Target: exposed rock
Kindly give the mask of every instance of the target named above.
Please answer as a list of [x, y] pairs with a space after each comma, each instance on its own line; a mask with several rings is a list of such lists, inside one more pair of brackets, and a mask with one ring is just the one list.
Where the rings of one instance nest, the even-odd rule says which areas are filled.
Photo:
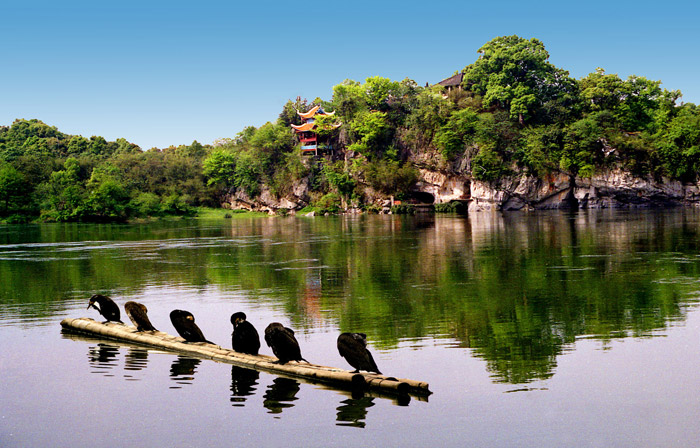
[[434, 171], [430, 171], [426, 169], [420, 169], [421, 180], [416, 184], [416, 191], [418, 191], [431, 194], [434, 198], [434, 203], [438, 203], [449, 202], [455, 200], [465, 200], [469, 199], [471, 194], [470, 189], [471, 182], [468, 176], [461, 174], [445, 174], [441, 172]]
[[490, 210], [505, 210], [579, 208], [658, 207], [700, 203], [700, 188], [695, 184], [685, 184], [667, 179], [655, 180], [651, 177], [638, 177], [620, 170], [609, 170], [598, 173], [590, 178], [571, 178], [563, 174], [548, 176], [544, 179], [523, 175], [502, 179], [497, 182], [488, 182], [472, 181], [469, 211]]
[[576, 179], [575, 195], [584, 208], [652, 207], [680, 205], [684, 203], [697, 202], [698, 187], [694, 184], [685, 185], [680, 182], [667, 179], [656, 181], [651, 176], [641, 177], [636, 177], [629, 173], [618, 170], [612, 170], [597, 174], [589, 179]]
[[[419, 179], [412, 192], [412, 201], [421, 203], [432, 202], [436, 204], [457, 201], [467, 202], [469, 212], [485, 210], [531, 210], [542, 209], [652, 207], [683, 205], [700, 205], [700, 184], [685, 184], [667, 179], [655, 179], [650, 176], [637, 176], [619, 169], [612, 169], [599, 172], [589, 178], [572, 177], [563, 173], [551, 174], [542, 179], [525, 173], [503, 178], [494, 182], [485, 182], [472, 179], [469, 174], [469, 158], [467, 153], [448, 166], [438, 166], [434, 152], [427, 152], [420, 155], [412, 155], [411, 160], [419, 169]], [[285, 193], [275, 197], [265, 185], [257, 198], [251, 198], [243, 191], [238, 191], [228, 196], [225, 205], [233, 209], [244, 209], [273, 213], [284, 208], [291, 214], [309, 204], [309, 178], [300, 180], [287, 188]], [[390, 199], [366, 185], [361, 185], [360, 190], [366, 204], [372, 204], [384, 213], [390, 213]], [[357, 204], [350, 204], [348, 213], [360, 213]]]
[[252, 198], [243, 190], [238, 190], [226, 197], [225, 206], [232, 209], [243, 209], [252, 211], [273, 212], [281, 209], [285, 209], [293, 211], [300, 209], [308, 205], [308, 195], [309, 187], [307, 177], [290, 186], [286, 195], [282, 195], [279, 198], [272, 194], [268, 186], [263, 186], [262, 190], [257, 197]]

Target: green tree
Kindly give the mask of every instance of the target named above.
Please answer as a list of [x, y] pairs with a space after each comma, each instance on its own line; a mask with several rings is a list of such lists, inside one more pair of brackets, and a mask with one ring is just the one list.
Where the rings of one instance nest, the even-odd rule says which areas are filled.
[[234, 181], [234, 175], [236, 167], [236, 158], [234, 154], [226, 150], [215, 150], [204, 160], [203, 167], [203, 172], [207, 180], [207, 185], [218, 185], [223, 187], [229, 185], [233, 185]]
[[464, 151], [466, 145], [473, 143], [479, 119], [479, 114], [475, 111], [469, 108], [465, 108], [451, 114], [446, 124], [440, 127], [435, 136], [434, 141], [436, 145], [446, 159], [450, 159]]
[[117, 178], [118, 173], [116, 169], [110, 166], [106, 166], [94, 169], [90, 178], [87, 183], [88, 194], [85, 204], [85, 214], [91, 216], [91, 220], [102, 221], [124, 221], [128, 216], [128, 205], [130, 198], [127, 191]]
[[27, 201], [28, 196], [26, 189], [26, 182], [24, 176], [12, 166], [8, 164], [0, 164], [0, 216], [6, 216], [11, 213], [18, 211]]
[[692, 104], [685, 104], [680, 110], [675, 118], [671, 120], [667, 128], [661, 131], [655, 136], [656, 152], [663, 165], [663, 173], [671, 177], [686, 180], [695, 180], [700, 172], [700, 108]]
[[514, 35], [495, 38], [479, 49], [480, 56], [478, 60], [464, 69], [463, 84], [465, 88], [483, 96], [485, 106], [496, 105], [509, 111], [511, 118], [517, 118], [521, 125], [535, 114], [544, 103], [559, 96], [570, 96], [575, 89], [575, 81], [569, 78], [568, 72], [558, 68], [548, 62], [549, 54], [540, 40], [534, 38], [527, 40]]
[[349, 146], [349, 150], [356, 151], [368, 157], [373, 157], [381, 154], [383, 150], [387, 147], [390, 140], [391, 128], [386, 117], [386, 113], [380, 112], [369, 111], [359, 114], [350, 124], [350, 128], [353, 133], [355, 142]]
[[43, 200], [42, 207], [42, 213], [45, 219], [56, 221], [74, 221], [79, 220], [86, 214], [86, 205], [87, 193], [85, 187], [80, 178], [80, 166], [78, 160], [74, 158], [68, 158], [65, 163], [63, 170], [53, 172], [50, 177], [49, 181], [40, 186], [40, 194]]
[[353, 120], [356, 114], [368, 110], [367, 100], [363, 86], [357, 81], [346, 79], [340, 84], [333, 87], [333, 99], [332, 103], [337, 113], [343, 122], [347, 123]]

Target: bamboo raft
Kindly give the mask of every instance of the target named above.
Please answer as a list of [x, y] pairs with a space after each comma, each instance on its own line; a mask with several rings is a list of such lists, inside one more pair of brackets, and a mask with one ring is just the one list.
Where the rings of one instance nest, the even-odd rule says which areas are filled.
[[319, 382], [347, 389], [358, 390], [371, 390], [392, 394], [409, 394], [419, 396], [427, 396], [431, 394], [428, 383], [409, 379], [400, 379], [372, 373], [355, 373], [343, 369], [307, 363], [292, 362], [285, 364], [278, 364], [276, 358], [265, 355], [248, 355], [207, 343], [187, 343], [183, 338], [159, 331], [138, 332], [134, 326], [110, 322], [101, 323], [89, 318], [66, 318], [61, 321], [61, 325], [65, 331], [99, 337], [119, 341], [129, 342], [172, 352], [263, 371], [270, 373], [299, 378], [314, 382]]

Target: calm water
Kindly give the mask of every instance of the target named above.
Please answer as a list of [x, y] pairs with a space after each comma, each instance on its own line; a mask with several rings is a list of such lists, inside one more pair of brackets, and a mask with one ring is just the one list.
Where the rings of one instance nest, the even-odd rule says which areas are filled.
[[[693, 210], [664, 211], [488, 214], [413, 217], [383, 216], [246, 219], [171, 222], [140, 225], [75, 225], [0, 226], [0, 447], [81, 446], [696, 446], [700, 439], [700, 311], [700, 212]], [[87, 298], [97, 291], [111, 296], [121, 305], [132, 299], [146, 304], [155, 327], [174, 335], [168, 316], [172, 308], [191, 310], [208, 340], [230, 347], [230, 313], [243, 310], [259, 330], [275, 320], [295, 329], [305, 358], [320, 364], [349, 367], [336, 351], [335, 340], [340, 331], [366, 332], [379, 369], [390, 375], [428, 381], [434, 393], [427, 400], [414, 397], [408, 403], [388, 396], [358, 396], [305, 382], [110, 341], [61, 334], [59, 322], [65, 317], [100, 317], [87, 307]]]

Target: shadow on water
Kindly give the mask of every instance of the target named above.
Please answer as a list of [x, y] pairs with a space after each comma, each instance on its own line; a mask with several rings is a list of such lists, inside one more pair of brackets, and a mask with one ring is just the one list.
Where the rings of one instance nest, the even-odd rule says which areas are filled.
[[173, 362], [170, 369], [170, 378], [178, 385], [174, 386], [170, 386], [170, 389], [177, 389], [181, 388], [181, 385], [187, 385], [192, 384], [197, 367], [201, 363], [201, 359], [178, 355], [176, 359]]
[[124, 369], [127, 370], [138, 371], [143, 369], [147, 367], [148, 357], [148, 350], [139, 348], [129, 347], [125, 355], [125, 362]]
[[353, 394], [353, 397], [342, 401], [340, 405], [337, 409], [337, 414], [336, 421], [338, 426], [347, 426], [364, 428], [366, 424], [365, 421], [370, 407], [374, 406], [375, 397], [364, 396], [361, 394]]
[[231, 366], [231, 396], [230, 400], [232, 405], [236, 407], [244, 406], [247, 397], [254, 395], [259, 378], [259, 372], [256, 370], [239, 367], [235, 366]]
[[275, 414], [280, 414], [283, 410], [294, 406], [293, 402], [299, 400], [296, 396], [300, 389], [300, 384], [297, 380], [281, 377], [276, 377], [268, 387], [263, 397], [264, 397], [263, 406], [268, 409], [268, 413]]
[[[87, 357], [91, 372], [110, 377], [117, 377], [120, 369], [120, 357], [123, 349], [123, 378], [127, 381], [135, 381], [139, 379], [132, 375], [149, 367], [149, 349], [121, 342], [107, 341], [91, 336], [65, 332], [61, 336], [66, 339], [92, 343], [88, 347]], [[413, 398], [407, 394], [388, 394], [377, 391], [348, 390], [338, 389], [327, 385], [310, 382], [320, 389], [336, 393], [341, 397], [336, 416], [337, 426], [365, 427], [369, 408], [374, 407], [378, 399], [385, 399], [397, 406], [408, 406]], [[294, 407], [303, 383], [293, 378], [281, 377], [274, 377], [263, 393], [263, 406], [278, 419], [284, 410]], [[260, 371], [231, 365], [230, 401], [232, 407], [244, 407], [249, 399], [258, 392], [260, 381]], [[168, 389], [180, 389], [184, 386], [193, 384], [201, 359], [180, 355], [174, 355], [169, 371], [169, 378], [176, 384], [168, 386]], [[428, 396], [413, 397], [419, 401], [428, 402]]]
[[99, 343], [95, 346], [88, 347], [88, 362], [91, 368], [92, 368], [91, 373], [97, 373], [106, 376], [114, 376], [113, 369], [118, 366], [117, 361], [119, 353], [119, 347], [105, 343]]

